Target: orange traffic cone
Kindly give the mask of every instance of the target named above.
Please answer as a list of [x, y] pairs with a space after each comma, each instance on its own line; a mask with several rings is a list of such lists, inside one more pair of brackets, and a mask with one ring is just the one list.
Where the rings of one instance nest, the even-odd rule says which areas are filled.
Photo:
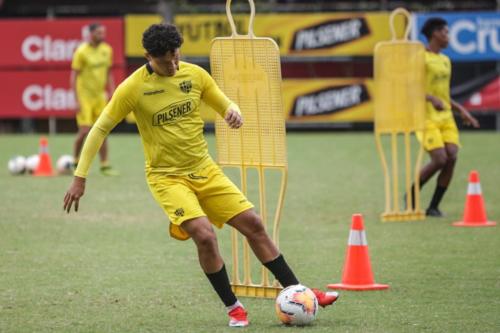
[[352, 217], [352, 224], [349, 237], [346, 259], [343, 271], [342, 282], [337, 284], [328, 284], [326, 288], [333, 289], [356, 290], [380, 290], [389, 288], [389, 286], [384, 284], [375, 284], [370, 262], [366, 236], [363, 225], [363, 218], [361, 214], [354, 214]]
[[463, 220], [458, 222], [453, 223], [454, 226], [463, 227], [482, 227], [495, 226], [497, 222], [488, 221], [487, 217], [479, 179], [479, 175], [477, 171], [474, 170], [469, 173], [469, 181], [464, 212]]
[[52, 176], [54, 175], [51, 162], [51, 158], [48, 151], [48, 142], [47, 138], [43, 137], [42, 136], [40, 140], [39, 157], [39, 163], [33, 175], [36, 176]]

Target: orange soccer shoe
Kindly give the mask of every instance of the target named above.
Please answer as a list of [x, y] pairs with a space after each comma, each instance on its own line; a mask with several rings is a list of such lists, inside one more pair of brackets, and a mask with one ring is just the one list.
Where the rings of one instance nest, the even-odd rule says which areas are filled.
[[311, 289], [315, 295], [318, 301], [318, 303], [321, 307], [325, 307], [330, 305], [337, 301], [339, 297], [339, 293], [337, 292], [324, 292], [318, 289]]
[[245, 327], [249, 325], [249, 322], [247, 317], [247, 313], [243, 307], [241, 306], [237, 306], [229, 312], [228, 311], [229, 318], [230, 316], [229, 326], [232, 327]]

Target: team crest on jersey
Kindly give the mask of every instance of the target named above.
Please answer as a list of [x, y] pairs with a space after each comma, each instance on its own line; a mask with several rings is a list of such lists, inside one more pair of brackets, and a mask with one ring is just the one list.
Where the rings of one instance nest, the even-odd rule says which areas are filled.
[[188, 80], [180, 83], [179, 86], [181, 90], [182, 91], [187, 94], [188, 93], [190, 92], [192, 88], [192, 84], [190, 80]]

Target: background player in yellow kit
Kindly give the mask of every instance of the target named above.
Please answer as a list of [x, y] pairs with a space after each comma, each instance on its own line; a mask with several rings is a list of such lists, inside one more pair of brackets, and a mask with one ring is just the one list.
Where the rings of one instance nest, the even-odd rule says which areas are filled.
[[[70, 81], [77, 103], [78, 112], [76, 118], [79, 130], [74, 145], [74, 152], [75, 164], [78, 163], [81, 150], [84, 141], [91, 127], [95, 122], [107, 103], [107, 96], [106, 87], [108, 87], [109, 93], [112, 94], [115, 88], [111, 70], [113, 54], [111, 46], [104, 41], [105, 35], [105, 27], [98, 23], [93, 23], [88, 26], [90, 36], [90, 40], [81, 44], [76, 50], [73, 56], [71, 67], [72, 68]], [[108, 163], [108, 149], [106, 139], [100, 149], [101, 171], [104, 175], [117, 175], [117, 172], [110, 167]]]
[[[253, 206], [234, 184], [226, 177], [208, 154], [207, 144], [203, 135], [203, 122], [200, 116], [200, 101], [204, 101], [220, 114], [231, 128], [237, 129], [244, 124], [238, 107], [225, 96], [208, 73], [198, 66], [180, 61], [179, 49], [183, 41], [182, 37], [175, 26], [167, 24], [154, 24], [143, 33], [143, 45], [148, 63], [137, 70], [121, 84], [91, 130], [84, 145], [74, 179], [64, 198], [64, 209], [69, 212], [73, 203], [78, 211], [79, 200], [84, 193], [86, 176], [92, 160], [108, 133], [130, 112], [134, 113], [145, 152], [147, 181], [153, 195], [170, 219], [170, 236], [182, 240], [192, 238], [197, 248], [200, 264], [211, 284], [227, 308], [231, 326], [248, 326], [247, 313], [232, 291], [213, 227], [221, 227], [226, 223], [235, 228], [244, 235], [256, 256], [274, 275], [284, 287], [300, 283], [264, 229], [261, 219], [253, 210]], [[313, 289], [321, 306], [327, 306], [336, 301], [338, 294], [334, 292], [328, 293]]]
[[[439, 209], [439, 204], [450, 183], [457, 157], [459, 142], [459, 135], [452, 111], [457, 111], [465, 124], [478, 128], [479, 123], [463, 106], [451, 99], [450, 94], [451, 64], [450, 59], [440, 52], [447, 47], [449, 39], [447, 22], [440, 18], [430, 18], [425, 23], [421, 31], [429, 41], [425, 55], [426, 69], [426, 84], [427, 102], [424, 149], [429, 153], [431, 161], [423, 167], [420, 173], [421, 187], [438, 171], [437, 185], [431, 201], [425, 215], [439, 217], [443, 215]], [[422, 132], [418, 137], [422, 140]]]

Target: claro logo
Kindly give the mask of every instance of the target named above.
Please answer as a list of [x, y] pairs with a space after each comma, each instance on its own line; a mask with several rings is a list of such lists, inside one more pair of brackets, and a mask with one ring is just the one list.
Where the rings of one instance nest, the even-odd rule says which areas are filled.
[[60, 88], [55, 88], [50, 85], [35, 85], [29, 85], [23, 92], [22, 101], [25, 108], [31, 111], [37, 111], [54, 110], [58, 111], [74, 109], [76, 108], [75, 96], [71, 90]]
[[352, 85], [338, 86], [320, 90], [312, 93], [300, 96], [296, 98], [291, 112], [291, 116], [298, 117], [331, 114], [353, 107], [371, 99], [365, 84], [354, 84]]
[[45, 61], [70, 61], [75, 50], [82, 41], [78, 39], [63, 40], [65, 39], [54, 39], [48, 35], [43, 36], [33, 35], [29, 35], [23, 42], [21, 46], [21, 51], [24, 58], [30, 62]]
[[360, 38], [370, 33], [368, 25], [365, 19], [361, 17], [359, 18], [355, 18], [330, 20], [317, 25], [299, 30], [294, 35], [293, 41], [290, 47], [291, 51], [297, 51], [310, 50], [334, 47]]

